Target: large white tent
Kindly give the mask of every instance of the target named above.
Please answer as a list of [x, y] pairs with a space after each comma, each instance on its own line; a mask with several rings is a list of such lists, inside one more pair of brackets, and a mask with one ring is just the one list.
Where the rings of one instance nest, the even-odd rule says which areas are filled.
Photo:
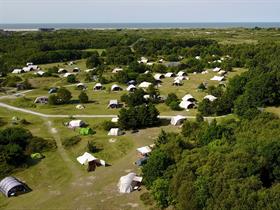
[[144, 82], [146, 81], [143, 82], [139, 84], [139, 88], [147, 88], [151, 85], [153, 84], [149, 82]]
[[111, 128], [109, 132], [108, 133], [109, 136], [120, 136], [122, 133], [120, 129], [121, 128]]
[[195, 101], [195, 98], [190, 94], [185, 95], [182, 99], [182, 101]]
[[216, 100], [218, 98], [212, 95], [207, 95], [203, 98], [206, 99], [207, 99], [212, 102]]
[[84, 125], [86, 125], [84, 124], [86, 123], [81, 120], [73, 120], [69, 122], [68, 126], [71, 128], [82, 127]]
[[187, 120], [185, 119], [187, 118], [181, 115], [177, 115], [177, 116], [172, 117], [170, 123], [173, 125], [180, 125], [183, 121]]
[[150, 147], [149, 146], [145, 146], [143, 147], [137, 148], [137, 151], [142, 155], [146, 155], [150, 153], [152, 151]]
[[215, 81], [219, 81], [219, 82], [223, 80], [224, 78], [224, 76], [215, 76], [209, 80]]
[[183, 108], [184, 109], [188, 109], [194, 107], [194, 103], [193, 103], [189, 101], [181, 101], [181, 104], [180, 102], [179, 107]]
[[130, 173], [125, 176], [122, 176], [119, 181], [118, 184], [119, 192], [122, 193], [129, 193], [133, 191], [135, 186], [138, 185], [136, 184], [142, 182], [142, 177], [137, 177], [135, 173]]

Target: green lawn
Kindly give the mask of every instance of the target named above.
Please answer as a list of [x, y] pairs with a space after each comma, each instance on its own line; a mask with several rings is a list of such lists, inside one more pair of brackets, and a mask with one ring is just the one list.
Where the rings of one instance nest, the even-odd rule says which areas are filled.
[[[82, 137], [82, 141], [77, 145], [65, 151], [65, 155], [70, 159], [67, 162], [60, 148], [52, 152], [45, 153], [46, 158], [34, 165], [24, 170], [20, 170], [12, 175], [17, 177], [26, 182], [32, 190], [32, 192], [13, 198], [6, 198], [0, 195], [0, 209], [85, 209], [132, 209], [147, 209], [142, 203], [139, 198], [140, 194], [145, 192], [145, 188], [130, 194], [119, 194], [117, 190], [117, 184], [120, 176], [124, 175], [131, 171], [139, 173], [141, 172], [133, 163], [137, 158], [136, 148], [142, 146], [152, 144], [162, 128], [167, 131], [178, 131], [178, 127], [167, 126], [142, 130], [138, 133], [134, 134], [128, 132], [125, 136], [113, 137], [117, 140], [113, 143], [108, 142], [112, 137], [107, 136], [107, 132], [103, 131], [100, 127], [101, 119], [87, 119], [86, 122], [98, 132], [92, 136]], [[106, 167], [98, 167], [95, 171], [90, 173], [86, 172], [86, 168], [82, 166], [76, 161], [76, 157], [86, 151], [87, 140], [92, 140], [97, 142], [102, 146], [103, 150], [93, 155], [104, 159], [112, 166]], [[19, 113], [12, 114], [25, 119], [32, 123], [27, 128], [31, 130], [34, 135], [50, 138], [53, 136], [48, 129], [47, 123], [48, 119], [43, 119]], [[60, 139], [77, 135], [78, 131], [71, 130], [63, 126], [63, 122], [67, 121], [67, 119], [51, 119], [52, 127], [56, 128]], [[9, 122], [11, 117], [11, 112], [0, 109], [0, 114], [5, 122]]]

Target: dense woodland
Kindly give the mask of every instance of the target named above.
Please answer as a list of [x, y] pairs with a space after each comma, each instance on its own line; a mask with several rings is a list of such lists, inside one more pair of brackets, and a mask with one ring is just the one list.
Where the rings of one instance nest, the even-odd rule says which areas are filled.
[[[225, 86], [208, 87], [205, 91], [219, 98], [213, 102], [205, 99], [198, 106], [199, 113], [196, 122], [185, 121], [180, 133], [167, 133], [163, 131], [156, 141], [156, 148], [152, 153], [143, 169], [144, 182], [153, 198], [161, 209], [173, 206], [178, 209], [280, 209], [280, 118], [262, 111], [265, 106], [278, 106], [280, 102], [280, 43], [274, 40], [262, 40], [257, 43], [247, 44], [222, 44], [214, 39], [167, 36], [141, 36], [141, 32], [109, 31], [70, 31], [46, 33], [15, 33], [8, 35], [0, 35], [0, 72], [5, 73], [9, 72], [14, 68], [22, 66], [29, 61], [39, 64], [74, 60], [87, 57], [87, 64], [89, 68], [98, 67], [92, 72], [101, 78], [107, 66], [124, 66], [124, 71], [117, 73], [112, 80], [124, 84], [131, 80], [139, 82], [146, 81], [156, 84], [152, 74], [142, 74], [146, 71], [163, 73], [169, 71], [176, 72], [183, 70], [189, 73], [196, 71], [200, 72], [208, 68], [220, 67], [230, 72], [234, 67], [246, 67], [248, 71], [231, 79]], [[135, 129], [156, 126], [160, 124], [157, 118], [158, 112], [153, 104], [158, 103], [159, 90], [151, 86], [147, 91], [139, 90], [133, 93], [122, 95], [121, 100], [128, 106], [120, 111], [119, 118], [119, 126], [125, 129]], [[0, 132], [1, 171], [8, 171], [19, 165], [26, 163], [26, 158], [31, 152], [36, 152], [36, 148], [30, 150], [34, 137], [29, 132], [19, 128], [8, 128]], [[163, 58], [168, 61], [180, 61], [180, 65], [176, 67], [167, 67], [159, 64], [152, 67], [148, 67], [136, 61], [143, 55], [153, 61]], [[204, 122], [202, 116], [223, 115], [233, 113], [237, 116], [236, 120], [228, 120], [218, 123], [214, 120], [210, 123]], [[72, 95], [63, 88], [50, 100], [53, 104], [68, 103]], [[178, 97], [174, 94], [169, 94], [165, 103], [173, 109], [178, 109]], [[230, 57], [221, 64], [209, 62], [226, 55]], [[100, 49], [107, 49], [100, 55], [93, 51], [84, 51], [89, 48]], [[15, 80], [15, 78], [2, 79], [2, 85]], [[142, 100], [145, 94], [149, 94], [150, 100]], [[81, 99], [86, 101], [86, 96], [82, 94]], [[201, 59], [194, 59], [199, 55]]]

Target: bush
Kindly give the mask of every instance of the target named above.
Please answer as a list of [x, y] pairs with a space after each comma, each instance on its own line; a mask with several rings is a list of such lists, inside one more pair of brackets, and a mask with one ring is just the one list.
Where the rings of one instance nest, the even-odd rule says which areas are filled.
[[175, 111], [179, 111], [183, 109], [179, 106], [180, 102], [176, 101], [172, 101], [169, 105], [170, 108]]
[[57, 96], [54, 94], [53, 94], [49, 96], [48, 99], [48, 104], [52, 105], [56, 105], [58, 103], [57, 100]]
[[68, 83], [72, 83], [72, 84], [77, 82], [75, 75], [70, 75], [67, 77], [67, 81]]
[[57, 103], [61, 104], [65, 104], [69, 103], [72, 97], [71, 92], [65, 88], [60, 88], [57, 92], [56, 97], [57, 95]]
[[104, 121], [102, 124], [102, 128], [107, 131], [108, 131], [112, 128], [113, 128], [117, 127], [117, 123], [116, 123], [109, 121]]
[[80, 103], [88, 103], [89, 101], [88, 94], [87, 96], [86, 92], [82, 91], [79, 95], [78, 98], [79, 96]]
[[81, 140], [81, 137], [77, 136], [72, 136], [74, 137], [67, 138], [63, 140], [62, 145], [67, 148], [71, 147], [78, 144]]
[[26, 150], [28, 154], [36, 153], [39, 152], [43, 152], [52, 150], [56, 148], [56, 144], [54, 140], [50, 141], [39, 137], [33, 137], [30, 141], [29, 145], [28, 145]]
[[102, 147], [95, 142], [93, 141], [88, 141], [88, 143], [87, 147], [89, 152], [95, 153], [100, 151], [101, 149], [102, 151]]

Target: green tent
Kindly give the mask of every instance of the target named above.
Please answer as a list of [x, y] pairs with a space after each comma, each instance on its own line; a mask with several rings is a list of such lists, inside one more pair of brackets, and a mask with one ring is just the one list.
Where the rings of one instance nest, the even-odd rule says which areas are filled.
[[45, 157], [40, 153], [33, 153], [32, 155], [31, 153], [31, 158], [34, 159], [41, 159]]
[[82, 135], [90, 135], [96, 133], [90, 128], [80, 128], [79, 132], [81, 136]]

